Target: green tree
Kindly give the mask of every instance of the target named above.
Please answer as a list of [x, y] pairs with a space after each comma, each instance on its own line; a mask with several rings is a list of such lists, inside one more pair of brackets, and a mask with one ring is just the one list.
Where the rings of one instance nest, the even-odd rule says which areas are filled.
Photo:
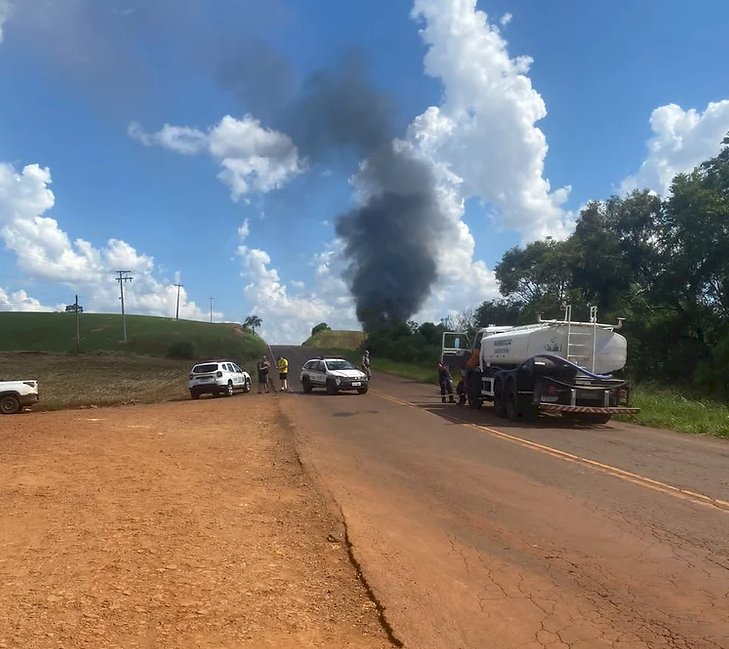
[[477, 328], [485, 327], [489, 325], [514, 325], [522, 323], [523, 303], [500, 299], [494, 299], [483, 302], [475, 311], [474, 316]]
[[437, 325], [431, 322], [424, 322], [418, 327], [418, 331], [427, 345], [440, 345], [442, 341], [442, 335], [446, 328], [441, 324]]
[[256, 329], [262, 325], [262, 320], [259, 316], [255, 315], [250, 315], [245, 318], [242, 325], [244, 329], [250, 329], [254, 334]]
[[328, 324], [327, 324], [323, 322], [314, 326], [311, 331], [311, 336], [313, 336], [322, 331], [331, 331], [331, 329]]
[[500, 284], [500, 293], [509, 300], [524, 304], [523, 315], [532, 321], [541, 314], [556, 316], [562, 312], [563, 305], [568, 301], [574, 302], [576, 297], [572, 295], [572, 272], [574, 252], [574, 245], [570, 240], [562, 241], [548, 239], [528, 244], [525, 248], [515, 247], [506, 251], [501, 260], [495, 267], [496, 277]]

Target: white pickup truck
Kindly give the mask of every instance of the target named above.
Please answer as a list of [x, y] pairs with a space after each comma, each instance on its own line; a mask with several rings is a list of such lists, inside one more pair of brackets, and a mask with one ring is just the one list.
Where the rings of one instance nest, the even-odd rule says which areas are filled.
[[31, 406], [39, 401], [38, 384], [37, 380], [20, 380], [16, 381], [0, 381], [0, 414], [14, 414], [19, 412], [22, 408]]

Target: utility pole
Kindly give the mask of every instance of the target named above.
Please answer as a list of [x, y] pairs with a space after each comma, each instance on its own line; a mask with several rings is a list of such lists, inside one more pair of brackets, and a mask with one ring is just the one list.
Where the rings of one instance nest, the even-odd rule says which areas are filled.
[[212, 297], [209, 298], [210, 302], [210, 321], [212, 324], [213, 320], [213, 302], [214, 298]]
[[131, 275], [131, 271], [125, 270], [118, 270], [120, 271], [115, 271], [117, 275], [116, 280], [120, 285], [120, 293], [121, 307], [123, 326], [123, 342], [127, 343], [127, 334], [124, 304], [124, 282], [134, 280]]
[[80, 331], [79, 310], [78, 295], [75, 295], [75, 309], [76, 331], [76, 353], [79, 354], [80, 352]]
[[180, 294], [180, 290], [183, 285], [178, 283], [173, 285], [177, 287], [177, 297], [176, 314], [175, 319], [179, 321], [179, 310]]

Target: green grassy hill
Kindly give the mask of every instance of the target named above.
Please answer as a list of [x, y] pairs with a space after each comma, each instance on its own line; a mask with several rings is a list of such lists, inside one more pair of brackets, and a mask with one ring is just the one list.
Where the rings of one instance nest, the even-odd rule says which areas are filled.
[[305, 346], [313, 347], [324, 350], [335, 349], [357, 350], [365, 339], [365, 333], [360, 331], [328, 330], [319, 332], [302, 343]]
[[[229, 323], [223, 324], [147, 316], [127, 315], [127, 343], [122, 342], [123, 338], [122, 319], [120, 314], [95, 314], [85, 313], [80, 316], [81, 353], [113, 352], [163, 357], [168, 356], [172, 345], [184, 342], [192, 345], [192, 360], [202, 360], [208, 358], [229, 357], [245, 362], [264, 353], [266, 343], [260, 338], [243, 330], [240, 325]], [[17, 352], [74, 352], [76, 348], [76, 332], [75, 313], [55, 313], [1, 312], [0, 317], [0, 351]]]

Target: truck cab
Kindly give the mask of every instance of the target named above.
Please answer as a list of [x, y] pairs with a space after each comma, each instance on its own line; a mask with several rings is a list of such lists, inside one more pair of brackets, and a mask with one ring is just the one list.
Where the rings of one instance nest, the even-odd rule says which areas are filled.
[[507, 331], [513, 328], [512, 326], [505, 326], [489, 325], [477, 330], [471, 343], [471, 337], [466, 333], [460, 332], [444, 332], [442, 338], [441, 361], [447, 366], [462, 370], [466, 370], [466, 364], [473, 353], [480, 353], [481, 343], [482, 339], [486, 336]]

